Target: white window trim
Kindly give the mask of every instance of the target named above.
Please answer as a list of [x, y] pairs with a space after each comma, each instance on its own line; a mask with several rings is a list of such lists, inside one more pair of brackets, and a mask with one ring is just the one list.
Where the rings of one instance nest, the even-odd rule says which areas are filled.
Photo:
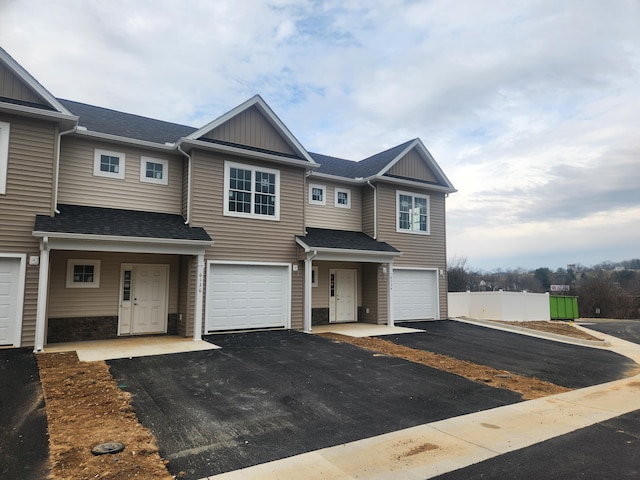
[[[318, 184], [309, 184], [308, 189], [308, 200], [309, 204], [320, 205], [326, 205], [326, 197], [327, 191], [326, 186]], [[322, 194], [322, 200], [320, 201], [313, 199], [312, 193], [314, 188], [317, 189], [321, 189], [323, 193]]]
[[[418, 194], [413, 192], [402, 191], [396, 190], [396, 207], [395, 211], [396, 219], [396, 232], [401, 233], [413, 234], [422, 235], [430, 235], [431, 212], [430, 209], [430, 199], [429, 195], [422, 194]], [[400, 209], [399, 211], [400, 203], [400, 195], [405, 195], [410, 196], [414, 198], [421, 198], [426, 199], [427, 217], [427, 224], [426, 231], [418, 231], [410, 229], [404, 229], [400, 228]]]
[[0, 122], [0, 194], [4, 195], [6, 192], [8, 169], [9, 137], [10, 139], [10, 124], [7, 122]]
[[[100, 260], [82, 259], [68, 259], [67, 262], [66, 288], [99, 288], [100, 284], [100, 268], [101, 262]], [[93, 282], [82, 282], [74, 283], [73, 280], [74, 267], [78, 265], [90, 265], [94, 267], [94, 277]]]
[[[168, 174], [169, 164], [168, 160], [151, 157], [141, 156], [140, 159], [140, 182], [147, 183], [159, 184], [164, 185], [168, 185]], [[149, 178], [146, 175], [146, 166], [147, 162], [155, 163], [163, 165], [163, 175], [161, 179]]]
[[317, 287], [318, 285], [318, 280], [319, 270], [317, 266], [313, 266], [312, 269], [312, 282], [311, 286], [313, 287]]
[[[351, 198], [352, 198], [350, 189], [339, 188], [335, 188], [335, 207], [339, 208], [343, 208], [350, 209], [351, 207]], [[346, 205], [338, 203], [338, 194], [341, 193], [346, 193], [347, 195], [347, 203]]]
[[[272, 169], [250, 165], [231, 162], [225, 162], [224, 177], [224, 216], [259, 219], [271, 221], [279, 221], [280, 217], [280, 171]], [[234, 212], [229, 210], [229, 189], [230, 169], [233, 168], [243, 169], [252, 171], [251, 189], [251, 205], [252, 213]], [[273, 174], [275, 175], [275, 211], [273, 216], [253, 213], [255, 205], [255, 171]]]
[[[94, 170], [93, 172], [94, 176], [98, 176], [110, 178], [120, 179], [124, 179], [125, 175], [125, 161], [126, 155], [121, 152], [111, 151], [100, 149], [95, 149], [94, 154]], [[117, 173], [104, 172], [100, 170], [101, 156], [106, 155], [120, 158], [119, 167], [119, 172]]]

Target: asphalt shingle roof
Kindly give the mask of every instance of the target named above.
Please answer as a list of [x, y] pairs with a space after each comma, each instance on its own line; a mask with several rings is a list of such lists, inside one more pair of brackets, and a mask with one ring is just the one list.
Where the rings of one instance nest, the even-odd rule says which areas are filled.
[[43, 232], [132, 237], [180, 240], [209, 241], [212, 239], [202, 227], [190, 227], [184, 223], [184, 218], [180, 215], [94, 207], [69, 205], [58, 205], [60, 213], [52, 217], [44, 215], [37, 215], [34, 230]]
[[303, 236], [296, 236], [309, 247], [343, 249], [363, 251], [397, 253], [400, 251], [385, 242], [380, 242], [361, 232], [313, 228], [307, 227], [307, 235]]
[[158, 143], [174, 143], [179, 139], [198, 130], [192, 127], [163, 121], [137, 115], [125, 113], [109, 109], [63, 99], [57, 100], [73, 114], [79, 116], [79, 125], [85, 127], [91, 131]]

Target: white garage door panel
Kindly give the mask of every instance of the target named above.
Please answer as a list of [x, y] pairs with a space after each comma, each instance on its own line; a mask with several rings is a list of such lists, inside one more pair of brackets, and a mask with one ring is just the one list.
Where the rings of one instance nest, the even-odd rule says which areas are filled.
[[437, 283], [434, 271], [414, 270], [393, 270], [393, 317], [394, 321], [433, 319], [437, 318]]
[[213, 264], [210, 266], [209, 281], [210, 287], [208, 291], [206, 327], [207, 332], [232, 329], [286, 327], [289, 309], [289, 278], [288, 267], [284, 266], [260, 265], [233, 265]]
[[21, 260], [18, 258], [0, 258], [0, 345], [14, 345], [16, 335], [16, 331], [19, 327], [18, 316], [19, 311], [20, 273], [20, 268]]

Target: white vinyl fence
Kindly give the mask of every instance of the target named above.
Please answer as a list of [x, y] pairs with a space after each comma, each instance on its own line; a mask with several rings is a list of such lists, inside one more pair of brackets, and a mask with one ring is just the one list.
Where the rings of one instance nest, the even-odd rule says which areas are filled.
[[448, 313], [450, 318], [458, 318], [463, 317], [472, 319], [489, 320], [521, 321], [550, 320], [550, 302], [548, 293], [542, 294], [523, 292], [515, 292], [494, 291], [490, 292], [448, 292]]

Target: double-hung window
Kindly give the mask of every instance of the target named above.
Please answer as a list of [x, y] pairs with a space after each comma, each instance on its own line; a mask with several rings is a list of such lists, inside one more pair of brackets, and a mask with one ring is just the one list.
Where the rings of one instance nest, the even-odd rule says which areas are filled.
[[322, 205], [326, 205], [326, 187], [322, 185], [314, 184], [309, 184], [309, 204]]
[[110, 151], [99, 149], [95, 149], [94, 154], [94, 175], [112, 178], [124, 179], [125, 173], [125, 154], [121, 152]]
[[342, 208], [351, 208], [351, 191], [347, 189], [335, 188], [335, 207]]
[[280, 171], [266, 168], [226, 162], [225, 167], [225, 197], [224, 214], [230, 216], [251, 217], [275, 220], [279, 220], [279, 193]]
[[430, 234], [429, 215], [429, 196], [406, 192], [397, 191], [397, 220], [396, 231], [409, 233]]

